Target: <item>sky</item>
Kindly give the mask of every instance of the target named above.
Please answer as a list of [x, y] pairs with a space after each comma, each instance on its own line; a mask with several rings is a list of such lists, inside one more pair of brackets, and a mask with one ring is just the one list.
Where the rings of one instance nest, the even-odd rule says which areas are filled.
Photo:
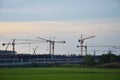
[[[95, 37], [84, 41], [84, 45], [115, 45], [119, 46], [120, 44], [120, 1], [118, 0], [0, 0], [0, 49], [3, 50], [5, 49], [5, 46], [2, 46], [2, 43], [6, 42], [7, 43], [12, 39], [37, 39], [36, 36], [38, 36], [47, 39], [52, 39], [54, 36], [56, 41], [61, 41], [65, 40], [66, 42], [65, 44], [57, 43], [55, 45], [55, 54], [80, 54], [80, 49], [76, 47], [76, 46], [80, 44], [78, 40], [78, 38], [79, 40], [82, 33], [83, 37], [88, 37], [94, 35], [95, 35]], [[42, 54], [47, 54], [48, 52], [48, 43], [38, 43], [40, 44], [22, 45], [16, 45], [16, 51], [19, 53], [33, 53], [33, 48], [37, 47], [38, 45], [38, 48], [35, 53]], [[108, 50], [112, 50], [114, 54], [120, 55], [120, 47], [117, 48], [119, 49], [110, 48], [112, 47], [102, 48], [90, 47], [89, 46], [88, 51], [89, 54], [93, 54], [95, 49], [98, 55], [103, 53], [107, 53]], [[8, 49], [10, 50], [12, 49], [11, 45]], [[20, 41], [16, 42], [17, 43]]]

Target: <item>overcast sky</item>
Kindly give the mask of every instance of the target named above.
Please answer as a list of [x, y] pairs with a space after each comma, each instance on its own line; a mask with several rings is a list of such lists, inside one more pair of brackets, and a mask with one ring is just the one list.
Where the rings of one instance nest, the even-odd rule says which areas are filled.
[[[49, 39], [53, 37], [57, 37], [54, 39], [60, 41], [65, 39], [66, 43], [67, 44], [56, 44], [55, 49], [55, 53], [58, 54], [71, 54], [75, 53], [76, 54], [80, 54], [79, 50], [81, 50], [75, 46], [79, 45], [78, 40], [79, 39], [81, 34], [83, 34], [83, 37], [88, 37], [93, 35], [97, 36], [95, 38], [89, 39], [84, 42], [84, 45], [120, 45], [120, 1], [118, 0], [0, 0], [0, 45], [4, 42], [8, 42], [12, 39], [14, 38], [21, 39], [36, 39], [36, 35], [37, 36], [44, 38]], [[47, 54], [48, 52], [48, 44], [46, 43], [39, 43], [41, 44], [21, 45], [16, 45], [16, 51], [19, 53], [32, 53], [34, 47], [38, 46], [36, 53], [43, 53]], [[108, 48], [109, 47], [105, 48], [88, 48], [88, 53], [93, 54], [93, 50], [95, 49], [97, 54], [107, 53], [105, 52], [110, 49], [114, 51], [113, 53], [118, 54], [120, 54], [120, 49]], [[6, 48], [1, 45], [0, 48], [4, 50]], [[10, 46], [8, 50], [12, 49]]]

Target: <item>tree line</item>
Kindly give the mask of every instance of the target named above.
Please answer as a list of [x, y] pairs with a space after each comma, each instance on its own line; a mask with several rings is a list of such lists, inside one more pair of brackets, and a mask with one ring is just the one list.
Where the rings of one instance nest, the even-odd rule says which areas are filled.
[[94, 56], [90, 55], [86, 55], [84, 58], [83, 65], [86, 66], [93, 67], [97, 67], [110, 68], [120, 68], [120, 55], [116, 55], [111, 53], [111, 52], [106, 53], [108, 54], [102, 54], [99, 59], [99, 61], [95, 61], [95, 60]]

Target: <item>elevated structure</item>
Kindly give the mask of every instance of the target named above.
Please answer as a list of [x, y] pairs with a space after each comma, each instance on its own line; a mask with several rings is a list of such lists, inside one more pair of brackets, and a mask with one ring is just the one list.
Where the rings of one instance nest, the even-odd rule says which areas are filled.
[[50, 40], [39, 37], [37, 37], [37, 38], [47, 42], [49, 43], [49, 53], [50, 55], [54, 55], [55, 43], [67, 43], [64, 41], [59, 41], [51, 40], [50, 38]]
[[96, 37], [95, 36], [91, 36], [84, 38], [83, 39], [83, 35], [81, 35], [81, 38], [77, 41], [80, 42], [80, 46], [76, 46], [79, 47], [80, 47], [81, 53], [81, 57], [83, 54], [83, 48], [84, 46], [86, 53], [85, 51], [85, 55], [87, 55], [87, 46], [85, 46], [83, 45], [84, 41], [84, 40], [92, 38]]
[[[64, 64], [79, 64], [83, 63], [84, 59], [85, 56], [79, 56], [75, 55], [77, 56], [74, 56], [70, 55], [72, 56], [62, 55], [53, 55], [54, 57], [52, 60], [50, 54], [35, 54], [37, 55], [29, 54], [0, 54], [0, 67], [30, 67], [37, 64], [38, 66], [42, 66], [43, 67], [45, 65], [54, 65], [58, 64], [56, 65], [61, 64], [59, 65]], [[99, 60], [99, 56], [95, 56], [95, 61], [98, 62]]]
[[[37, 40], [25, 39], [13, 39], [8, 43], [4, 43], [1, 45], [6, 46], [5, 50], [6, 52], [8, 48], [11, 44], [12, 46], [12, 51], [14, 55], [15, 49], [15, 45], [22, 44], [34, 44], [39, 43], [44, 41]], [[17, 41], [25, 41], [23, 42], [15, 42]]]
[[15, 53], [13, 54], [18, 53], [16, 51], [14, 52], [10, 50], [0, 50], [0, 54], [12, 54]]

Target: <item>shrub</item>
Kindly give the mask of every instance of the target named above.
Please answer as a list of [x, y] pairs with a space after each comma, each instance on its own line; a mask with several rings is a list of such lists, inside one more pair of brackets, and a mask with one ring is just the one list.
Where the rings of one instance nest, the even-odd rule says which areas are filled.
[[120, 63], [103, 63], [105, 64], [98, 65], [95, 67], [102, 68], [120, 68]]

